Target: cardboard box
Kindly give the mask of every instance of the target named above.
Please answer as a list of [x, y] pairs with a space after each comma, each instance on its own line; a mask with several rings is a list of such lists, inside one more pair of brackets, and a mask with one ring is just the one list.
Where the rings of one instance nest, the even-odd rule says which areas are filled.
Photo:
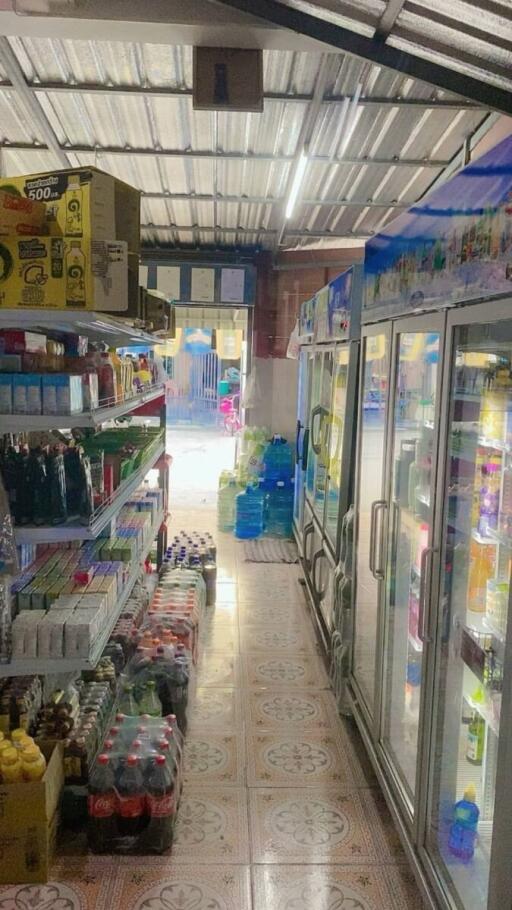
[[0, 243], [0, 307], [18, 308], [27, 307], [33, 308], [76, 309], [123, 312], [127, 306], [127, 247], [125, 242], [82, 239], [71, 240], [37, 236], [29, 238], [1, 238]]
[[42, 203], [20, 195], [19, 191], [11, 192], [0, 190], [0, 235], [14, 235], [21, 236], [36, 233], [45, 233], [46, 206]]
[[113, 238], [126, 242], [131, 253], [138, 253], [140, 249], [140, 191], [104, 172], [93, 167], [74, 169], [28, 175], [0, 180], [0, 190], [8, 184], [9, 188], [31, 199], [43, 202], [45, 206], [47, 231], [54, 237], [60, 237], [109, 241]]
[[47, 882], [53, 858], [58, 824], [58, 806], [64, 782], [62, 745], [58, 742], [47, 751], [43, 748], [48, 762], [47, 769], [41, 781], [10, 784], [0, 784], [0, 883], [7, 884]]

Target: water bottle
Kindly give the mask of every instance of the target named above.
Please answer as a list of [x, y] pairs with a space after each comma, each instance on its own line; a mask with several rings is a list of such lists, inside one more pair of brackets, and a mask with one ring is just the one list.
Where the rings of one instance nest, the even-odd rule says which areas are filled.
[[477, 836], [477, 828], [480, 811], [475, 802], [476, 793], [474, 785], [470, 784], [464, 792], [463, 799], [455, 803], [454, 810], [454, 820], [450, 829], [448, 844], [450, 852], [464, 864], [469, 863], [473, 857], [475, 840]]
[[292, 449], [288, 442], [281, 436], [275, 435], [265, 449], [263, 456], [263, 476], [266, 481], [289, 481], [294, 475], [294, 454]]
[[240, 539], [250, 539], [259, 537], [263, 533], [264, 519], [264, 492], [257, 487], [248, 486], [245, 492], [239, 493], [236, 498], [236, 509], [235, 536]]
[[223, 532], [229, 532], [233, 531], [235, 522], [235, 517], [236, 499], [238, 488], [236, 481], [231, 478], [228, 483], [219, 490], [217, 504], [217, 525], [219, 530]]
[[290, 538], [292, 534], [293, 513], [294, 493], [293, 484], [287, 484], [283, 481], [278, 481], [274, 484], [272, 484], [267, 494], [266, 510], [265, 533], [268, 536], [280, 538]]

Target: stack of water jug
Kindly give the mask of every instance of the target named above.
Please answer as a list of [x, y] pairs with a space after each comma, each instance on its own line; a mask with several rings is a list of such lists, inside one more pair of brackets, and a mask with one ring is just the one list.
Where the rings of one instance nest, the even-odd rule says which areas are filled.
[[249, 539], [256, 538], [264, 534], [271, 537], [287, 538], [292, 536], [294, 488], [293, 482], [294, 470], [294, 458], [292, 448], [283, 437], [276, 435], [266, 444], [262, 456], [259, 476], [248, 482], [234, 472], [222, 472], [219, 482], [218, 505], [218, 529], [227, 533], [233, 531], [238, 539]]

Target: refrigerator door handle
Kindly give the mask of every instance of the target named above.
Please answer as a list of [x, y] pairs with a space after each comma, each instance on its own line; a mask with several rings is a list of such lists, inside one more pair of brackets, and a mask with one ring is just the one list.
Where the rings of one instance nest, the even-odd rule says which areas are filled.
[[[377, 545], [376, 548], [376, 553], [378, 553], [378, 566], [374, 572], [374, 577], [378, 580], [385, 580], [384, 560], [382, 551], [385, 537], [384, 532], [384, 517], [378, 525], [378, 534], [376, 534]], [[386, 500], [381, 500], [377, 502], [376, 515], [376, 523], [378, 519], [379, 512], [387, 512], [388, 505]]]
[[418, 618], [418, 637], [423, 643], [432, 641], [430, 633], [426, 628], [426, 623], [427, 611], [425, 610], [426, 602], [426, 598], [428, 587], [427, 580], [430, 576], [431, 564], [431, 558], [437, 552], [436, 548], [430, 547], [426, 547], [422, 552], [420, 562], [420, 582], [419, 595]]
[[313, 534], [314, 528], [313, 523], [311, 523], [304, 528], [303, 537], [303, 541], [304, 561], [308, 572], [310, 572], [312, 565], [311, 560], [308, 556], [307, 549], [307, 543], [309, 536]]
[[[311, 410], [311, 446], [316, 455], [321, 455], [321, 445], [320, 436], [322, 421], [327, 412], [322, 405], [318, 405]], [[315, 420], [318, 418], [319, 423], [318, 432], [318, 439], [315, 435]]]
[[369, 557], [369, 567], [372, 574], [377, 581], [384, 576], [382, 571], [381, 574], [377, 574], [375, 563], [377, 536], [377, 514], [380, 509], [384, 508], [387, 504], [385, 500], [376, 500], [372, 502], [371, 509], [370, 534]]
[[325, 557], [325, 552], [322, 548], [314, 554], [312, 562], [312, 567], [311, 576], [314, 590], [317, 596], [320, 601], [324, 599], [326, 592], [326, 588], [319, 590], [316, 581], [316, 570], [318, 563], [321, 558]]
[[304, 431], [302, 445], [302, 451], [301, 458], [302, 470], [306, 472], [308, 460], [308, 453], [310, 432], [309, 428], [305, 428]]
[[302, 427], [303, 429], [300, 419], [297, 419], [296, 428], [295, 451], [295, 460], [297, 465], [301, 459], [301, 456], [299, 448], [300, 434]]

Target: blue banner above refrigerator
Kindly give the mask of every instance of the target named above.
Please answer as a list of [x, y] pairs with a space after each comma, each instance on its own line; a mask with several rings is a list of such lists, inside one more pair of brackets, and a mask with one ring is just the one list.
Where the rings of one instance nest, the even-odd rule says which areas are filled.
[[390, 317], [506, 295], [512, 293], [512, 136], [510, 136], [389, 224], [382, 232], [367, 242], [365, 258], [365, 296], [362, 322], [366, 323]]
[[335, 597], [335, 578], [342, 541], [342, 521], [352, 501], [355, 446], [355, 422], [353, 418], [356, 402], [362, 293], [362, 266], [354, 266], [333, 280], [301, 306], [300, 321], [299, 391], [297, 421], [294, 526], [309, 596], [325, 647], [329, 652], [334, 631]]

